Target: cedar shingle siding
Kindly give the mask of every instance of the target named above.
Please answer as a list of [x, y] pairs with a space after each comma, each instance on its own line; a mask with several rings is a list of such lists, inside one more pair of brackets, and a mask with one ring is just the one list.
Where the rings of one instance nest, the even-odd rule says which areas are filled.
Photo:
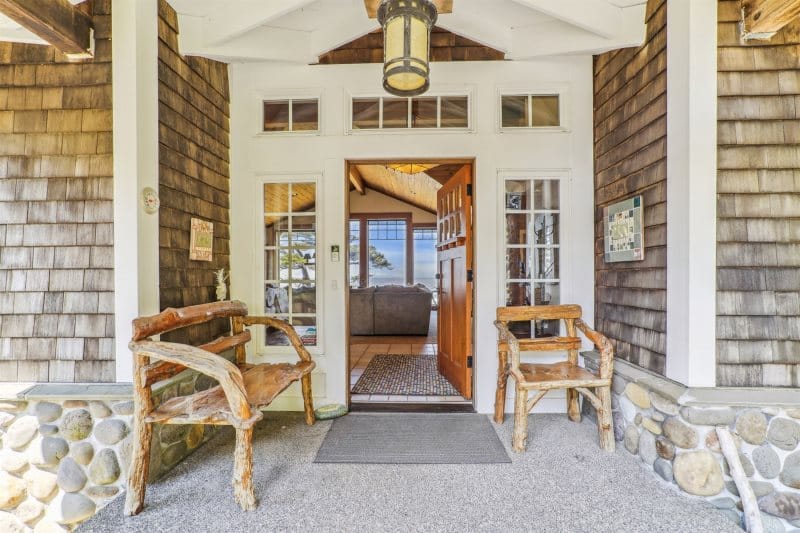
[[[618, 357], [663, 374], [665, 368], [666, 292], [666, 0], [649, 0], [647, 7], [647, 37], [643, 47], [622, 49], [595, 56], [594, 65], [595, 210], [596, 327], [614, 341]], [[643, 195], [645, 235], [645, 261], [606, 263], [603, 256], [603, 207], [637, 195]]]
[[793, 22], [768, 41], [739, 42], [740, 5], [738, 1], [720, 1], [718, 23], [718, 106], [717, 351], [717, 384], [721, 386], [800, 386], [800, 195], [800, 53], [800, 21]]
[[115, 380], [113, 336], [113, 222], [111, 38], [110, 0], [94, 0], [95, 59], [69, 64], [61, 53], [49, 46], [0, 42], [0, 381], [106, 382]]
[[[164, 0], [159, 2], [159, 42], [158, 53], [159, 101], [159, 185], [160, 207], [159, 213], [160, 301], [161, 307], [179, 307], [208, 302], [216, 300], [214, 271], [221, 268], [229, 269], [229, 92], [227, 64], [199, 57], [182, 57], [179, 52], [177, 14]], [[189, 261], [190, 221], [192, 217], [214, 222], [213, 262]], [[228, 330], [227, 320], [221, 320], [161, 337], [194, 344], [209, 340]]]

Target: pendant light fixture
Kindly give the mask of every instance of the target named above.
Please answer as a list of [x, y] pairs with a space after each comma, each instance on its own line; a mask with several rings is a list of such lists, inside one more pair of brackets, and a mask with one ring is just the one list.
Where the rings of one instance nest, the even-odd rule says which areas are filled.
[[430, 0], [383, 0], [378, 9], [377, 17], [383, 29], [384, 41], [383, 85], [386, 91], [394, 95], [405, 97], [420, 95], [429, 89], [429, 58], [431, 30], [437, 19], [437, 8]]

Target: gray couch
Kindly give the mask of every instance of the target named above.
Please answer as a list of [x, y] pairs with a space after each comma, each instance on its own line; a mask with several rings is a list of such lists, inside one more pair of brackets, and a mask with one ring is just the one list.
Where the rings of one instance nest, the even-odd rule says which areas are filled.
[[383, 286], [350, 289], [350, 335], [428, 335], [432, 300], [432, 292], [423, 286], [408, 286], [389, 285]]

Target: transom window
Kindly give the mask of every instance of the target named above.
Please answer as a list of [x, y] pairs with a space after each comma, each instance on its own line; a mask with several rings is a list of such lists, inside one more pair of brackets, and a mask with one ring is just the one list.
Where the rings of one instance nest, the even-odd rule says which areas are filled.
[[286, 99], [264, 100], [263, 105], [263, 132], [314, 132], [319, 131], [319, 100], [315, 98], [304, 98], [300, 99]]
[[353, 97], [351, 108], [351, 130], [436, 129], [468, 129], [470, 125], [469, 95], [455, 95], [453, 96], [426, 96], [410, 98], [384, 97]]
[[556, 127], [561, 126], [560, 105], [560, 96], [556, 94], [509, 94], [500, 96], [501, 118], [501, 129], [539, 128]]
[[[559, 196], [560, 182], [557, 178], [514, 178], [505, 178], [504, 240], [505, 265], [504, 299], [507, 306], [551, 305], [560, 303], [560, 200]], [[511, 323], [511, 330], [523, 337], [543, 337], [559, 335], [559, 320]]]

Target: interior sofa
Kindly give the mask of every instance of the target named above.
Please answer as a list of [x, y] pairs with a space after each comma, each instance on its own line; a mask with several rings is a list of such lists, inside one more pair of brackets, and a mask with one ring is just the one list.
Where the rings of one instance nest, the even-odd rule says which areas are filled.
[[371, 287], [350, 289], [350, 335], [428, 335], [432, 302], [432, 292], [424, 286], [409, 286], [387, 285]]

